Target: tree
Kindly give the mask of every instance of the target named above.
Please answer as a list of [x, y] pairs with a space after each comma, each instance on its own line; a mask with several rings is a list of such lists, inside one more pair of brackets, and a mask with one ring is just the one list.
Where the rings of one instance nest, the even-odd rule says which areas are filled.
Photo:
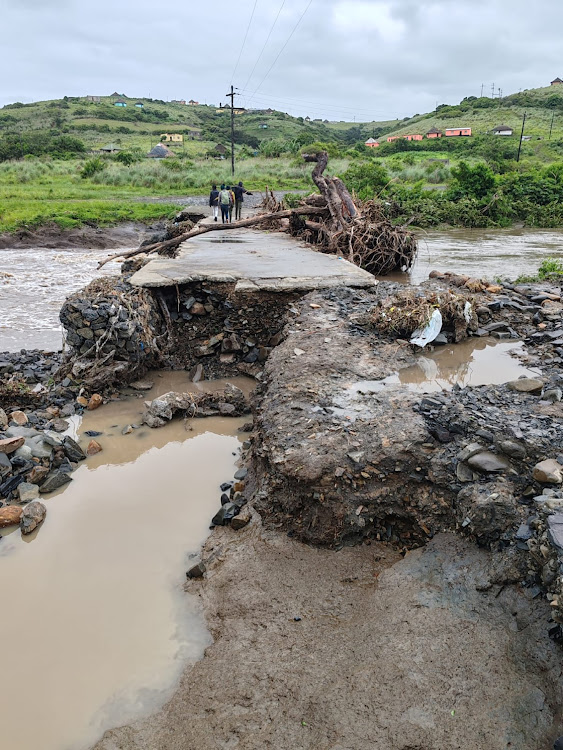
[[480, 163], [472, 167], [464, 162], [460, 162], [458, 168], [452, 168], [451, 173], [454, 180], [453, 190], [458, 192], [463, 195], [480, 199], [488, 195], [494, 188], [496, 184], [495, 176], [490, 167], [484, 164]]

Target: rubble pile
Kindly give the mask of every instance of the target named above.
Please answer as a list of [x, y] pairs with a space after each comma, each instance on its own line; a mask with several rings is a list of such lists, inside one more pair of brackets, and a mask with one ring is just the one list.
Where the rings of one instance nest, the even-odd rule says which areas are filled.
[[146, 409], [142, 418], [142, 422], [152, 428], [162, 427], [175, 416], [180, 413], [189, 418], [217, 416], [240, 416], [249, 412], [249, 407], [243, 392], [237, 387], [227, 383], [224, 389], [208, 393], [196, 392], [180, 393], [170, 392], [158, 397], [150, 402], [146, 402]]
[[60, 318], [65, 330], [65, 343], [69, 348], [67, 355], [67, 374], [100, 387], [104, 384], [120, 381], [126, 382], [143, 374], [147, 369], [158, 365], [168, 342], [157, 300], [150, 292], [132, 286], [118, 277], [95, 280], [83, 290], [67, 299], [60, 312]]

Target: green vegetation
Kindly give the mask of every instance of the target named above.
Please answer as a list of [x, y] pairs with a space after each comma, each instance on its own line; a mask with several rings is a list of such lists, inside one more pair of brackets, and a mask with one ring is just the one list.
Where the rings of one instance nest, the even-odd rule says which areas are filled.
[[[446, 224], [470, 227], [507, 226], [518, 221], [534, 227], [563, 227], [563, 96], [550, 87], [523, 92], [499, 99], [468, 97], [456, 105], [439, 105], [434, 112], [398, 121], [363, 123], [313, 121], [270, 110], [236, 115], [236, 181], [243, 180], [250, 189], [312, 190], [311, 165], [303, 162], [301, 154], [323, 147], [330, 155], [329, 171], [342, 177], [361, 199], [380, 198], [389, 217], [398, 223], [409, 221], [413, 226], [430, 227]], [[0, 109], [0, 232], [52, 221], [62, 226], [76, 226], [83, 222], [106, 224], [132, 218], [149, 221], [171, 213], [172, 206], [154, 202], [154, 197], [182, 197], [207, 192], [212, 182], [232, 182], [229, 159], [220, 158], [216, 144], [229, 145], [230, 111], [212, 106], [189, 106], [148, 99], [125, 99], [128, 107], [115, 107], [109, 96], [96, 103], [83, 98], [66, 97], [60, 100], [27, 104], [16, 103]], [[388, 134], [425, 133], [433, 126], [443, 129], [453, 126], [473, 127], [472, 138], [445, 138], [410, 142], [400, 139], [369, 150], [363, 143], [370, 136], [382, 138]], [[144, 158], [165, 132], [185, 135], [183, 144], [169, 144], [178, 159], [155, 160]], [[533, 139], [523, 143], [518, 164], [519, 125], [524, 109], [528, 115], [526, 131]], [[514, 127], [515, 137], [493, 136], [491, 128], [501, 123]], [[98, 150], [111, 142], [120, 151], [105, 155]]]
[[563, 262], [559, 259], [550, 257], [541, 262], [536, 275], [528, 276], [524, 275], [517, 278], [517, 283], [530, 283], [548, 280], [561, 281], [561, 277], [563, 277]]

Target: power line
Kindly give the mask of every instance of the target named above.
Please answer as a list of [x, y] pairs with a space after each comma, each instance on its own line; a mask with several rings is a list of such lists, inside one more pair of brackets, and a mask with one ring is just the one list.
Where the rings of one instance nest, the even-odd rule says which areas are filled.
[[260, 83], [255, 90], [254, 94], [258, 91], [268, 77], [273, 68], [290, 41], [301, 22], [307, 12], [313, 1], [314, 0], [309, 0], [309, 1], [303, 12], [289, 35], [286, 41], [275, 58], [267, 72]]
[[[271, 95], [264, 93], [260, 94], [253, 94], [250, 98], [255, 98], [267, 102], [272, 101], [295, 106], [296, 103], [317, 111], [324, 111], [329, 110], [335, 112], [345, 112], [371, 114], [387, 115], [387, 112], [379, 111], [368, 109], [363, 109], [355, 107], [327, 105], [321, 102], [312, 102], [308, 100], [299, 99], [294, 97]], [[395, 119], [397, 118], [389, 117], [387, 119]]]
[[263, 54], [283, 9], [283, 8], [287, 0], [282, 0], [282, 2], [274, 21], [270, 29], [263, 46], [258, 57], [246, 82], [243, 88], [246, 88], [252, 78], [258, 64]]
[[258, 0], [255, 0], [254, 4], [250, 18], [242, 44], [240, 50], [237, 61], [233, 70], [232, 77], [232, 81], [234, 81], [235, 74], [239, 64], [242, 54], [249, 32], [254, 15], [256, 8]]

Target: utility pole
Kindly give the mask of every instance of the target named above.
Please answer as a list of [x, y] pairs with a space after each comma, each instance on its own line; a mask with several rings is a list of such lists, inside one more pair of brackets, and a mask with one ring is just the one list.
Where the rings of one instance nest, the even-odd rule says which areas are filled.
[[516, 161], [519, 162], [520, 155], [521, 151], [522, 138], [523, 138], [525, 124], [526, 118], [526, 113], [524, 113], [523, 117], [521, 133], [518, 150], [517, 157]]
[[553, 111], [550, 125], [549, 138], [548, 140], [551, 140], [553, 125], [555, 113]]
[[495, 99], [494, 98], [495, 94], [495, 86], [494, 81], [491, 86], [491, 98]]
[[480, 98], [484, 97], [483, 96], [484, 85], [482, 82], [481, 87], [481, 91]]
[[225, 95], [231, 99], [231, 165], [232, 175], [234, 178], [235, 170], [234, 142], [234, 101], [235, 93], [233, 85], [231, 85], [231, 92]]

